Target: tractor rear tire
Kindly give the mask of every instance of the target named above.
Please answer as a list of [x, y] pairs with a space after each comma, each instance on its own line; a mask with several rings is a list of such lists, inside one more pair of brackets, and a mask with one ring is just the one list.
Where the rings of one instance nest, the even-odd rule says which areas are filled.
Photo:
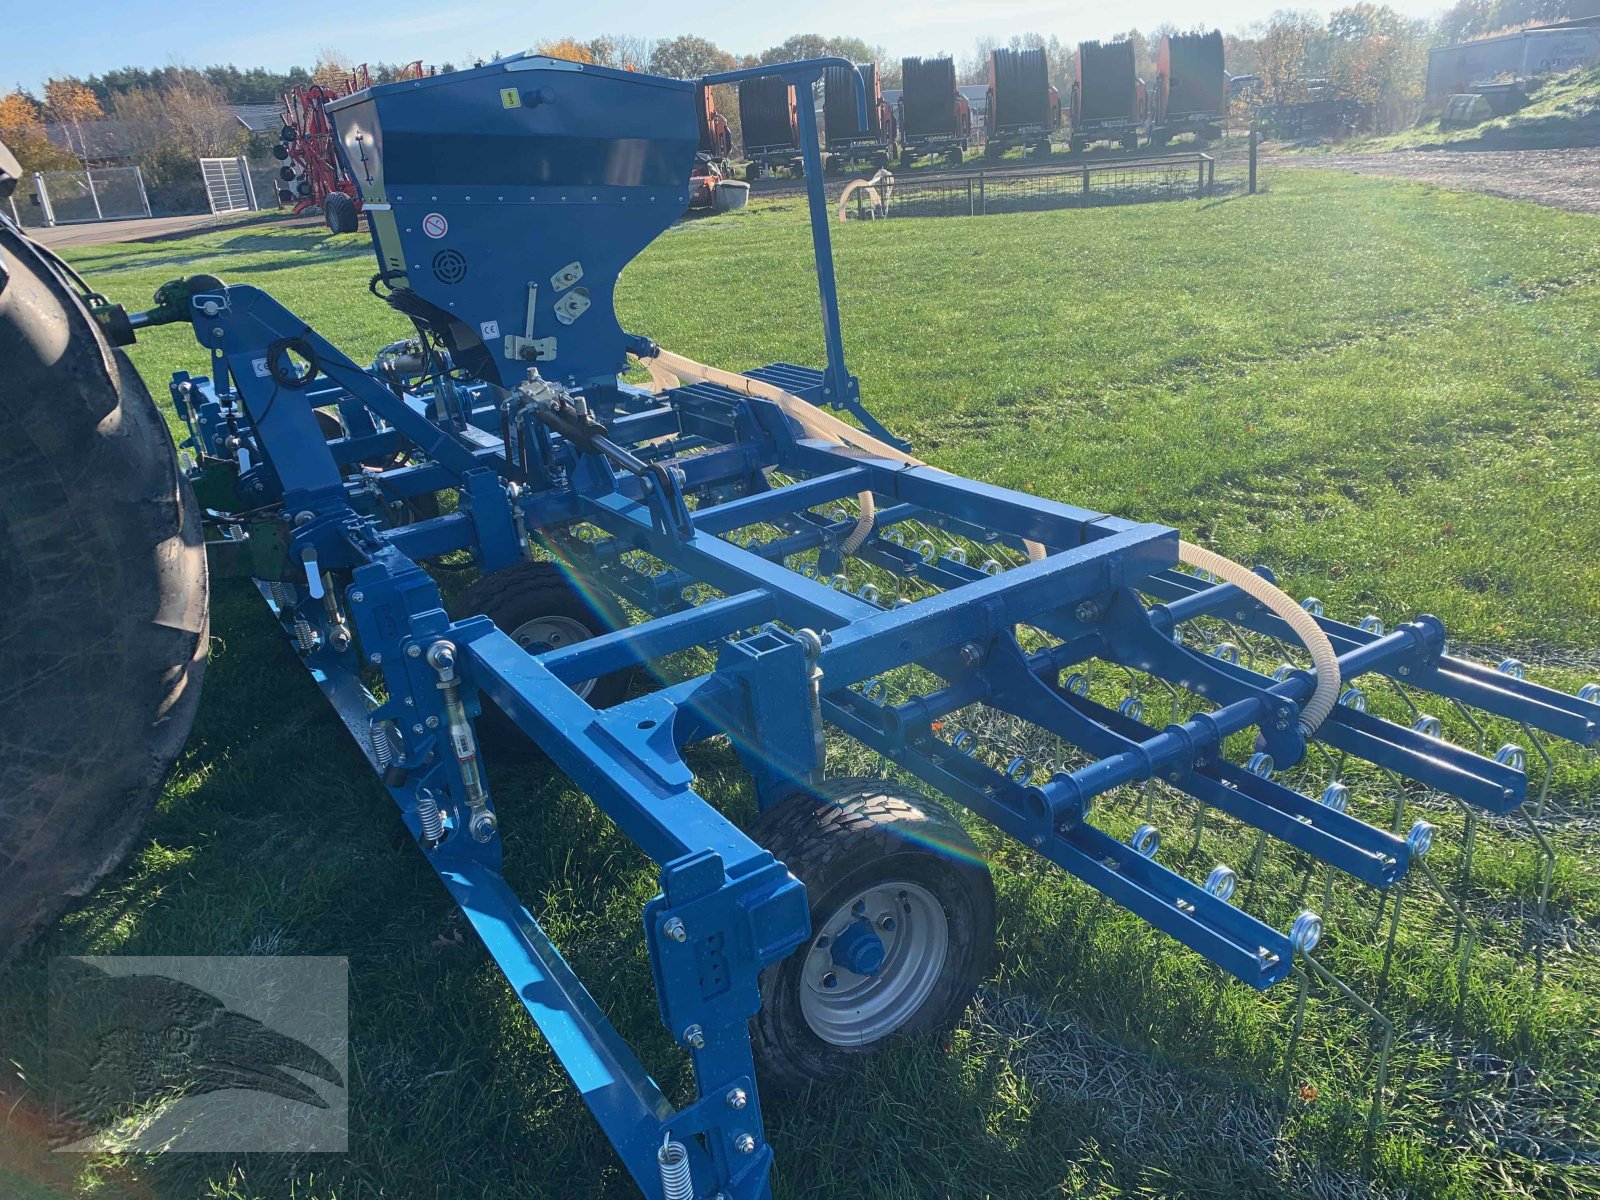
[[[534, 653], [579, 642], [627, 625], [627, 617], [606, 595], [584, 590], [559, 563], [548, 561], [524, 561], [480, 578], [464, 592], [456, 608], [457, 620], [472, 615], [487, 615], [500, 630]], [[486, 696], [476, 729], [491, 761], [527, 762], [539, 756], [538, 747]], [[634, 671], [621, 670], [577, 686], [574, 690], [594, 708], [606, 708], [621, 702], [627, 695]]]
[[348, 234], [358, 232], [360, 225], [360, 214], [353, 199], [344, 192], [334, 191], [328, 195], [323, 204], [325, 221], [332, 234]]
[[7, 631], [0, 644], [0, 886], [0, 965], [125, 858], [185, 742], [197, 708], [209, 635], [205, 551], [198, 509], [178, 466], [168, 428], [127, 356], [111, 348], [64, 274], [39, 247], [0, 225], [0, 519], [0, 593], [7, 601]]
[[[780, 860], [806, 886], [813, 936], [791, 956], [764, 969], [760, 979], [762, 1007], [750, 1025], [763, 1085], [790, 1092], [846, 1074], [896, 1036], [937, 1033], [954, 1027], [994, 965], [997, 916], [992, 878], [975, 845], [953, 815], [916, 792], [873, 778], [841, 778], [786, 798], [756, 817], [748, 835]], [[828, 937], [842, 923], [852, 929], [863, 920], [880, 940], [878, 968], [860, 976], [834, 964], [842, 938]]]

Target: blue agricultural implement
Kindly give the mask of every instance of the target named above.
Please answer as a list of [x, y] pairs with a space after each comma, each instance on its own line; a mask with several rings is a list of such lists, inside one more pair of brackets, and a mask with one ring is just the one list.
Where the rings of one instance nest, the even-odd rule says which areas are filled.
[[[31, 387], [66, 414], [111, 371], [127, 412], [149, 422], [149, 400], [106, 346], [154, 325], [190, 323], [210, 365], [170, 381], [195, 465], [132, 481], [153, 504], [123, 516], [138, 551], [166, 564], [163, 586], [123, 592], [131, 618], [171, 633], [140, 651], [118, 733], [79, 719], [66, 734], [41, 728], [75, 711], [42, 682], [6, 735], [109, 744], [167, 720], [167, 738], [116, 794], [138, 805], [187, 721], [205, 612], [190, 485], [206, 509], [211, 570], [251, 576], [285, 637], [369, 759], [416, 842], [557, 1055], [643, 1193], [672, 1199], [766, 1197], [773, 1165], [758, 1084], [796, 1085], [835, 1076], [896, 1034], [948, 1028], [991, 968], [996, 916], [990, 872], [950, 810], [897, 782], [827, 776], [828, 730], [865, 748], [1254, 988], [1278, 984], [1322, 934], [1311, 910], [1270, 926], [1235, 905], [1229, 867], [1192, 880], [1159, 863], [1154, 827], [1119, 841], [1096, 824], [1096, 799], [1155, 780], [1381, 890], [1404, 878], [1433, 838], [1429, 825], [1379, 829], [1346, 812], [1339, 784], [1309, 796], [1276, 779], [1318, 743], [1498, 814], [1517, 809], [1529, 791], [1520, 749], [1488, 758], [1366, 711], [1355, 681], [1372, 675], [1587, 745], [1600, 728], [1596, 688], [1573, 697], [1447, 654], [1439, 620], [1347, 624], [1285, 597], [1265, 570], [1248, 571], [1181, 540], [1177, 531], [961, 478], [921, 463], [874, 418], [845, 362], [813, 105], [798, 107], [825, 347], [822, 370], [782, 362], [737, 373], [696, 364], [619, 325], [612, 294], [621, 270], [682, 213], [698, 141], [695, 84], [527, 55], [456, 73], [362, 90], [329, 105], [343, 157], [369, 215], [378, 269], [371, 286], [417, 330], [363, 366], [259, 288], [196, 275], [161, 288], [154, 309], [131, 314], [79, 288], [68, 270], [5, 226], [0, 341], [8, 367], [1, 413]], [[642, 916], [661, 1021], [693, 1061], [696, 1095], [676, 1104], [658, 1087], [502, 875], [501, 820], [487, 769], [531, 742], [660, 867], [660, 889]], [[40, 876], [11, 818], [111, 794], [57, 774], [8, 791], [0, 859], [21, 864], [40, 895], [66, 895], [126, 838], [126, 823], [75, 859], [79, 880]], [[760, 813], [743, 831], [701, 798], [684, 747], [725, 735], [747, 769]], [[1136, 697], [1106, 704], [1086, 678], [1094, 670], [1146, 676], [1194, 700], [1194, 713], [1154, 722]], [[1269, 675], [1225, 644], [1207, 651], [1192, 631], [1215, 618], [1306, 652]], [[966, 721], [992, 712], [1066, 749], [1049, 761], [995, 756]], [[43, 572], [11, 592], [15, 618], [63, 630], [80, 617]], [[42, 499], [6, 489], [5, 562], [53, 550], [20, 540]], [[47, 297], [72, 329], [96, 331], [69, 362], [27, 322]], [[712, 85], [765, 77], [807, 96], [832, 59], [711, 76]], [[467, 555], [481, 574], [452, 613], [424, 562]], [[3, 933], [16, 934], [49, 914], [11, 904]], [[651, 372], [651, 388], [621, 381], [630, 357]], [[117, 585], [76, 564], [80, 582]], [[663, 683], [629, 682], [646, 664]]]

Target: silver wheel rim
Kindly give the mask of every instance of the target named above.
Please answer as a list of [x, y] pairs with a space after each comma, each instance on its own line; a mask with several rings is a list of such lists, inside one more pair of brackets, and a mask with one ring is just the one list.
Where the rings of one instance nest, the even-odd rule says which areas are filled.
[[[942, 906], [930, 890], [910, 881], [888, 881], [857, 892], [822, 924], [804, 953], [801, 967], [800, 996], [802, 1014], [815, 1036], [832, 1045], [859, 1047], [888, 1036], [908, 1022], [927, 1000], [944, 969], [949, 947], [948, 921]], [[860, 922], [866, 921], [883, 946], [882, 964], [875, 973], [858, 973], [836, 961], [837, 940]]]
[[[583, 624], [569, 617], [551, 615], [533, 619], [523, 623], [510, 633], [510, 637], [523, 649], [538, 653], [545, 649], [554, 650], [594, 638], [594, 632]], [[597, 681], [589, 678], [571, 688], [581, 698], [586, 698], [592, 691]]]

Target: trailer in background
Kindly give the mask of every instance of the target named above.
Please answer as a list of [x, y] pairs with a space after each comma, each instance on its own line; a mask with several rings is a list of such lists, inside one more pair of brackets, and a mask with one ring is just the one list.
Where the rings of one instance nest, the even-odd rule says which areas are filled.
[[[884, 100], [878, 63], [859, 64], [854, 73], [841, 66], [829, 66], [823, 78], [823, 117], [827, 171], [838, 171], [851, 164], [869, 162], [874, 168], [886, 168], [898, 149], [898, 123], [893, 108]], [[867, 96], [866, 125], [862, 125], [858, 116], [853, 74], [859, 74]]]
[[1145, 86], [1137, 74], [1133, 43], [1127, 40], [1107, 43], [1088, 41], [1079, 44], [1070, 102], [1071, 126], [1069, 145], [1073, 151], [1080, 151], [1097, 142], [1120, 143], [1125, 149], [1136, 150], [1149, 118]]
[[776, 77], [765, 76], [745, 79], [738, 83], [738, 102], [745, 156], [747, 160], [746, 179], [752, 182], [777, 169], [786, 169], [798, 175], [803, 172], [796, 93], [795, 88]]
[[998, 159], [1006, 150], [1019, 146], [1039, 156], [1048, 156], [1051, 150], [1051, 135], [1061, 124], [1060, 94], [1050, 85], [1048, 59], [1043, 48], [1021, 50], [997, 49], [990, 54], [986, 120], [985, 159]]
[[1163, 36], [1158, 52], [1157, 75], [1152, 103], [1151, 144], [1160, 147], [1185, 133], [1193, 135], [1197, 143], [1202, 146], [1221, 136], [1223, 124], [1228, 110], [1228, 79], [1224, 67], [1224, 44], [1220, 30], [1207, 33]]
[[951, 164], [960, 164], [970, 147], [973, 127], [969, 102], [957, 89], [954, 61], [948, 57], [930, 59], [908, 58], [902, 60], [902, 84], [899, 125], [902, 140], [901, 165], [908, 168], [920, 157], [944, 156]]

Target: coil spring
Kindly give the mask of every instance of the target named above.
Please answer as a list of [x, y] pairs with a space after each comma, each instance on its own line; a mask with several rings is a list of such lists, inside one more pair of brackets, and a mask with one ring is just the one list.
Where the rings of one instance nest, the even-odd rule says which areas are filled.
[[294, 622], [295, 637], [302, 653], [308, 654], [317, 648], [318, 636], [314, 627], [303, 618], [297, 617]]
[[443, 820], [434, 795], [430, 790], [423, 788], [418, 790], [416, 799], [418, 816], [423, 842], [429, 846], [436, 845], [443, 840], [444, 832]]
[[672, 1140], [669, 1130], [657, 1154], [658, 1165], [664, 1200], [695, 1200], [694, 1188], [687, 1150], [682, 1144]]
[[388, 722], [378, 721], [370, 725], [370, 742], [376, 767], [381, 772], [387, 769], [395, 760], [395, 749], [391, 727]]

